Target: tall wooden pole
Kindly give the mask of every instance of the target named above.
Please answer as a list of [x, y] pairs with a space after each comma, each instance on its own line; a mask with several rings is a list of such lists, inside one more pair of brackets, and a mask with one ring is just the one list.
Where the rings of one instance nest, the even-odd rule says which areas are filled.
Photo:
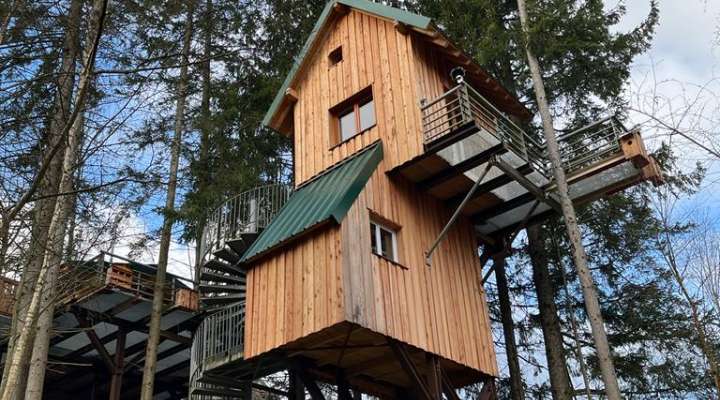
[[567, 231], [572, 247], [572, 254], [582, 289], [587, 313], [590, 321], [599, 364], [608, 400], [620, 400], [621, 396], [618, 382], [608, 342], [595, 285], [587, 264], [587, 256], [581, 241], [581, 236], [574, 207], [569, 196], [567, 180], [562, 166], [558, 144], [548, 103], [539, 63], [530, 45], [528, 13], [525, 0], [517, 0], [519, 14], [524, 35], [525, 48], [541, 118], [549, 157], [556, 183], [559, 198]]
[[153, 295], [153, 300], [141, 391], [141, 400], [152, 400], [154, 391], [154, 381], [157, 365], [157, 356], [160, 338], [160, 328], [165, 290], [165, 278], [169, 255], [169, 249], [172, 235], [173, 215], [177, 186], [178, 170], [182, 138], [185, 128], [184, 118], [188, 83], [188, 68], [193, 26], [194, 2], [189, 2], [184, 32], [182, 55], [182, 64], [179, 77], [174, 128], [174, 136], [171, 148], [171, 155], [168, 185], [165, 208], [165, 214], [161, 232], [159, 256]]
[[519, 363], [517, 347], [514, 332], [514, 325], [508, 285], [505, 268], [506, 264], [506, 257], [505, 252], [493, 255], [493, 264], [495, 273], [502, 324], [505, 343], [506, 355], [510, 377], [510, 398], [513, 400], [521, 400], [525, 399], [524, 388], [521, 371]]

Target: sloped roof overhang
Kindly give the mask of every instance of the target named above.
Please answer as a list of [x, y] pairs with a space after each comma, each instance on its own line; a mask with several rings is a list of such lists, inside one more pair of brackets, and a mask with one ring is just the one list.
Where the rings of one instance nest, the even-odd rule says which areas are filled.
[[329, 2], [323, 10], [302, 49], [293, 64], [281, 87], [270, 106], [263, 119], [262, 124], [287, 135], [289, 132], [283, 127], [291, 109], [297, 98], [293, 86], [299, 76], [306, 62], [313, 53], [323, 35], [324, 31], [334, 16], [347, 12], [348, 7], [370, 15], [392, 21], [401, 29], [415, 32], [421, 35], [431, 44], [442, 50], [450, 59], [466, 68], [478, 82], [491, 89], [494, 98], [504, 101], [513, 114], [524, 120], [528, 120], [532, 115], [516, 97], [503, 87], [471, 58], [458, 48], [444, 35], [442, 31], [430, 18], [393, 7], [365, 0], [334, 0]]

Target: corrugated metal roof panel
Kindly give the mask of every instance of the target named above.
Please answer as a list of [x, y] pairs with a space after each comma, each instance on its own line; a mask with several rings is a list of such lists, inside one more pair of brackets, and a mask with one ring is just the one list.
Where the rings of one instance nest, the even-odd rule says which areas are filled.
[[340, 223], [383, 157], [382, 143], [379, 141], [357, 154], [336, 165], [300, 186], [292, 195], [274, 219], [245, 253], [241, 259], [241, 263], [247, 263], [274, 249], [295, 239], [312, 228], [330, 221]]

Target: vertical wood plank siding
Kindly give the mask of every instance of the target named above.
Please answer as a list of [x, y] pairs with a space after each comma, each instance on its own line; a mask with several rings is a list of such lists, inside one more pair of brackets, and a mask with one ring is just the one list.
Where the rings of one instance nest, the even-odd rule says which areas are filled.
[[340, 227], [331, 227], [315, 233], [306, 239], [296, 243], [279, 252], [258, 262], [248, 272], [247, 277], [246, 324], [245, 328], [244, 357], [250, 358], [344, 320], [344, 299], [339, 255]]
[[[294, 111], [295, 181], [298, 185], [322, 171], [380, 138], [383, 139], [387, 168], [392, 168], [422, 153], [421, 117], [418, 103], [421, 98], [432, 98], [441, 94], [443, 90], [441, 79], [445, 74], [440, 66], [436, 65], [438, 58], [418, 36], [398, 34], [391, 21], [386, 21], [354, 10], [349, 13], [332, 21], [314, 52], [307, 61], [294, 86], [298, 96]], [[330, 109], [368, 86], [372, 86], [375, 105], [377, 126], [339, 145], [333, 142]], [[331, 67], [328, 56], [337, 46], [342, 46], [343, 60]]]
[[[453, 212], [406, 181], [391, 179], [385, 172], [423, 152], [419, 99], [431, 99], [443, 93], [447, 69], [423, 40], [411, 34], [402, 35], [387, 21], [353, 10], [331, 22], [294, 86], [299, 97], [294, 112], [295, 180], [298, 185], [379, 139], [384, 143], [384, 159], [341, 224], [309, 235], [306, 239], [260, 261], [251, 268], [247, 277], [246, 359], [341, 321], [348, 320], [492, 375], [498, 375], [485, 296], [480, 280], [480, 268], [476, 242], [471, 224], [461, 218], [435, 253], [432, 269], [424, 264], [424, 254]], [[369, 85], [373, 87], [377, 126], [335, 147], [331, 140], [329, 109]], [[402, 226], [398, 235], [398, 251], [402, 268], [370, 253], [369, 210]], [[342, 45], [343, 60], [334, 66], [329, 66], [328, 53]]]

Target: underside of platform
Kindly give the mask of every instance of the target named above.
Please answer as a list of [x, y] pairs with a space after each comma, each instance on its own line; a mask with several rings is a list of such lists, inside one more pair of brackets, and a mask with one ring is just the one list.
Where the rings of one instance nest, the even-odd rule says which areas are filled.
[[484, 382], [491, 377], [480, 372], [452, 361], [435, 356], [422, 350], [394, 340], [386, 336], [348, 322], [343, 322], [285, 345], [275, 350], [250, 359], [218, 363], [219, 367], [205, 371], [205, 383], [224, 387], [239, 386], [241, 382], [255, 379], [285, 370], [300, 369], [308, 379], [338, 385], [347, 384], [351, 389], [385, 398], [399, 398], [404, 393], [415, 393], [424, 388], [418, 387], [416, 377], [432, 376], [434, 368], [439, 371], [439, 379], [443, 380], [446, 389], [458, 389], [470, 384]]
[[[453, 128], [440, 137], [426, 144], [426, 151], [421, 155], [392, 170], [390, 174], [410, 180], [430, 194], [456, 209], [462, 204], [461, 214], [473, 220], [480, 237], [495, 237], [511, 232], [523, 225], [541, 220], [558, 211], [554, 182], [550, 168], [536, 145], [534, 151], [528, 142], [518, 144], [498, 133], [501, 127], [496, 121], [491, 127], [485, 122], [476, 119]], [[612, 122], [609, 118], [586, 132], [575, 133], [573, 137], [559, 138], [572, 201], [577, 205], [591, 201], [646, 180], [660, 183], [661, 177], [655, 161], [646, 152], [639, 132], [626, 130], [616, 123], [608, 128]]]
[[[62, 268], [60, 298], [53, 324], [43, 398], [52, 400], [108, 398], [113, 399], [138, 399], [142, 377], [152, 304], [153, 267], [116, 263], [110, 264], [100, 261]], [[193, 292], [170, 274], [167, 279], [168, 287], [161, 323], [161, 336], [157, 358], [157, 370], [155, 387], [156, 399], [181, 399], [187, 395], [192, 332], [199, 323], [196, 297], [188, 303], [184, 296]], [[6, 352], [7, 340], [5, 336], [0, 344], [0, 349]]]

